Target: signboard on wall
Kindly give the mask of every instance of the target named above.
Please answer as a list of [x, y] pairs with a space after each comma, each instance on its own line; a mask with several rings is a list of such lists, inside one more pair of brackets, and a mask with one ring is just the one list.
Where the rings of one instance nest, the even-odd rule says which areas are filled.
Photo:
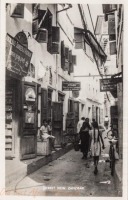
[[10, 71], [21, 76], [25, 76], [28, 74], [29, 64], [30, 66], [30, 61], [32, 56], [32, 52], [24, 46], [17, 41], [16, 39], [11, 36], [12, 35], [7, 34], [6, 39], [6, 68]]
[[115, 79], [108, 78], [106, 79], [100, 79], [100, 90], [101, 92], [112, 91], [117, 90], [117, 80]]
[[72, 91], [73, 97], [75, 98], [79, 97], [79, 91]]
[[81, 89], [81, 85], [80, 82], [78, 82], [70, 81], [72, 82], [64, 81], [62, 83], [62, 90], [65, 91], [79, 91]]

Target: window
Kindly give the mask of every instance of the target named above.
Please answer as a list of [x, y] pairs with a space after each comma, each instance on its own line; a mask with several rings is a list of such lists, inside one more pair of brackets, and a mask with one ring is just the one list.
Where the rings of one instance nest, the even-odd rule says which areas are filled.
[[52, 25], [52, 18], [53, 16], [49, 9], [45, 10], [41, 10], [37, 8], [39, 7], [35, 5], [37, 4], [33, 4], [33, 20], [32, 31], [34, 36], [35, 34], [35, 39], [40, 43], [47, 43], [47, 51], [51, 54], [59, 54], [59, 47], [60, 35], [60, 31], [59, 27], [53, 26]]
[[74, 35], [75, 45], [75, 49], [85, 49], [84, 44], [84, 38], [83, 29], [77, 28], [75, 26], [74, 31]]
[[62, 102], [63, 104], [64, 98], [65, 96], [59, 93], [58, 94], [58, 102]]
[[17, 4], [11, 4], [10, 16], [16, 18], [24, 18], [24, 4], [19, 3]]

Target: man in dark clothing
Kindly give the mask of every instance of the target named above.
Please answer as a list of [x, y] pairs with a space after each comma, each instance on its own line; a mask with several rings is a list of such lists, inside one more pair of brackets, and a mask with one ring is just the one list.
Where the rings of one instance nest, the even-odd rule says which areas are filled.
[[90, 139], [89, 130], [91, 130], [91, 128], [89, 124], [89, 120], [90, 119], [86, 118], [85, 121], [82, 126], [80, 132], [81, 146], [81, 151], [83, 154], [82, 160], [83, 159], [87, 159], [87, 157], [89, 149], [90, 143]]

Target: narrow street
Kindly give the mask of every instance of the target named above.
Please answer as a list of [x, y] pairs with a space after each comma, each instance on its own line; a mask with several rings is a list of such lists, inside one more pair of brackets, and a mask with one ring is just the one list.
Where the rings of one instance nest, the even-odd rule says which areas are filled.
[[6, 194], [20, 195], [41, 196], [92, 196], [94, 197], [99, 196], [103, 197], [108, 196], [112, 197], [116, 196], [117, 192], [114, 184], [114, 178], [110, 174], [109, 162], [105, 162], [108, 156], [108, 148], [107, 146], [108, 142], [105, 138], [106, 148], [102, 153], [99, 163], [99, 171], [98, 175], [94, 175], [93, 171], [94, 169], [93, 162], [92, 158], [88, 158], [88, 160], [81, 159], [82, 155], [80, 151], [74, 151], [74, 149], [62, 156], [56, 160], [41, 168], [34, 173], [26, 177], [17, 184], [14, 191], [7, 191]]

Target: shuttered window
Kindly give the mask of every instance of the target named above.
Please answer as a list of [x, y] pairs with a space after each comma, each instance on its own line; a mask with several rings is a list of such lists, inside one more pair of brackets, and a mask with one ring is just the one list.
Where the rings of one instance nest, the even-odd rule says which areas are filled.
[[61, 41], [61, 56], [64, 57], [65, 57], [65, 50], [64, 41]]
[[10, 16], [12, 17], [19, 18], [24, 18], [24, 4], [19, 3], [17, 4], [11, 4]]
[[69, 60], [69, 48], [67, 47], [65, 47], [65, 56], [66, 60]]
[[39, 4], [32, 4], [32, 17], [33, 19], [37, 19], [38, 18], [38, 14]]
[[52, 26], [52, 42], [59, 42], [60, 40], [60, 28], [58, 27]]
[[76, 55], [72, 55], [72, 62], [75, 66], [76, 64]]
[[110, 47], [110, 55], [112, 55], [116, 54], [116, 41], [113, 41], [109, 43]]
[[83, 34], [79, 33], [76, 33], [75, 36], [75, 49], [84, 49], [84, 41]]
[[77, 28], [75, 26], [74, 31], [74, 37], [75, 45], [75, 49], [84, 49], [84, 38], [83, 29]]
[[73, 63], [70, 63], [69, 68], [69, 74], [74, 72], [74, 67]]
[[69, 50], [69, 63], [72, 63], [72, 50]]
[[34, 35], [38, 33], [38, 27], [39, 29], [38, 23], [38, 19], [34, 19], [36, 20], [33, 20], [32, 25], [32, 34]]
[[59, 48], [60, 34], [60, 28], [58, 27], [52, 26], [52, 38], [51, 49], [51, 53], [54, 54], [59, 54]]
[[108, 15], [108, 34], [111, 35], [115, 34], [115, 17], [113, 13], [112, 15]]
[[103, 13], [105, 14], [116, 10], [117, 8], [117, 4], [103, 4]]
[[41, 122], [43, 125], [43, 120], [46, 119], [47, 121], [47, 114], [48, 110], [47, 112], [48, 106], [48, 102], [47, 101], [48, 97], [48, 93], [46, 89], [42, 88], [41, 91]]
[[65, 71], [69, 71], [69, 48], [67, 47], [65, 47], [65, 65], [64, 69]]

